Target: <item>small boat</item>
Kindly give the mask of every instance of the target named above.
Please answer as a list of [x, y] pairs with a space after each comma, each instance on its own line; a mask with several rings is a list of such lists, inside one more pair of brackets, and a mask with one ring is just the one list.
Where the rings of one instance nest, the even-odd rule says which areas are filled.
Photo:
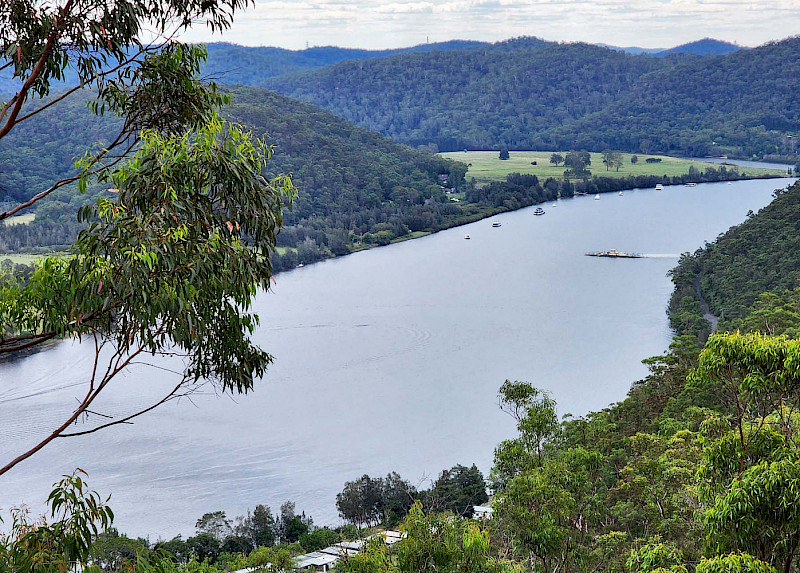
[[465, 234], [464, 239], [468, 240], [471, 239], [470, 235], [469, 234]]
[[536, 208], [533, 214], [538, 216], [540, 215], [544, 215], [545, 213], [545, 211], [541, 208]]
[[623, 191], [620, 191], [618, 194], [619, 196], [623, 196], [624, 195]]
[[595, 200], [600, 200], [600, 195], [598, 194], [597, 193], [594, 197]]
[[552, 206], [553, 207], [557, 207], [557, 203], [553, 203]]
[[492, 224], [492, 227], [500, 227], [501, 225], [502, 224], [498, 221], [494, 221]]
[[656, 184], [655, 189], [655, 190], [660, 191], [662, 191], [664, 189], [663, 185], [659, 183], [660, 184]]
[[594, 252], [586, 253], [586, 256], [602, 257], [611, 258], [640, 258], [644, 257], [640, 254], [634, 253], [627, 253], [618, 251], [614, 249], [611, 249], [607, 251]]
[[686, 187], [696, 187], [697, 185], [698, 184], [694, 182], [690, 182], [685, 184]]
[[728, 185], [732, 185], [732, 182], [728, 181], [730, 182], [727, 182]]

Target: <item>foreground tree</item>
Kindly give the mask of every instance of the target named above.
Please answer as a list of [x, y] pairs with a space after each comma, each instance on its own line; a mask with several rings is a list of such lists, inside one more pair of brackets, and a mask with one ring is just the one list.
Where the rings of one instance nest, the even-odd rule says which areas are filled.
[[[106, 186], [113, 193], [81, 211], [80, 217], [86, 224], [67, 258], [42, 260], [30, 278], [4, 277], [0, 284], [0, 354], [15, 354], [52, 339], [79, 336], [94, 345], [96, 357], [73, 412], [38, 443], [1, 466], [4, 473], [57, 438], [86, 434], [129, 420], [208, 381], [229, 392], [248, 392], [272, 359], [248, 340], [259, 318], [248, 311], [257, 289], [269, 289], [276, 235], [282, 225], [282, 208], [291, 201], [293, 187], [287, 178], [266, 179], [263, 175], [270, 148], [237, 126], [223, 123], [214, 111], [226, 99], [196, 78], [205, 51], [173, 42], [172, 37], [200, 18], [214, 30], [229, 27], [234, 12], [247, 4], [247, 0], [121, 0], [112, 4], [101, 0], [63, 0], [44, 3], [32, 0], [14, 0], [0, 4], [0, 50], [8, 58], [0, 67], [12, 67], [21, 87], [7, 102], [0, 104], [0, 140], [19, 124], [77, 91], [78, 86], [46, 100], [53, 81], [63, 79], [68, 68], [76, 72], [82, 87], [96, 91], [93, 111], [121, 115], [123, 126], [111, 142], [79, 161], [80, 174], [57, 182], [28, 201], [0, 214], [0, 221], [33, 205], [56, 189], [75, 182], [80, 193], [93, 184]], [[124, 369], [147, 354], [182, 360], [174, 385], [148, 407], [116, 417], [100, 416], [89, 407]], [[143, 36], [153, 29], [162, 40], [157, 46]]]
[[[72, 571], [79, 565], [87, 562], [91, 555], [92, 545], [99, 532], [108, 528], [113, 520], [113, 513], [98, 494], [87, 489], [83, 472], [79, 470], [71, 475], [65, 476], [56, 484], [48, 499], [51, 522], [43, 520], [32, 521], [25, 509], [13, 510], [9, 531], [0, 533], [0, 573], [14, 573], [24, 571], [34, 573], [48, 573], [56, 571]], [[83, 568], [87, 573], [100, 571], [99, 567]]]

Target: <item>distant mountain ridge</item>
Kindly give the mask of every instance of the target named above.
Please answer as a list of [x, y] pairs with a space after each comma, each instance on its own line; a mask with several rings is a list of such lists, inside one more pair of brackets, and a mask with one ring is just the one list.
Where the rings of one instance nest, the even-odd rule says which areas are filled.
[[[312, 47], [301, 50], [292, 50], [274, 47], [253, 47], [224, 42], [206, 43], [209, 54], [208, 60], [203, 69], [203, 75], [223, 83], [248, 85], [258, 87], [264, 86], [269, 78], [292, 73], [318, 69], [344, 61], [378, 59], [408, 53], [423, 53], [435, 51], [461, 51], [465, 52], [482, 49], [503, 50], [558, 44], [533, 37], [518, 37], [494, 43], [468, 40], [452, 40], [443, 42], [422, 44], [403, 48], [375, 50], [330, 46]], [[606, 44], [596, 45], [635, 55], [644, 54], [657, 57], [678, 53], [688, 53], [702, 55], [718, 55], [742, 49], [734, 44], [708, 38], [668, 49], [658, 48], [619, 47]], [[7, 69], [0, 71], [0, 94], [15, 92], [20, 83], [13, 79], [11, 71]], [[65, 80], [61, 82], [54, 82], [54, 88], [77, 84], [77, 76], [67, 69]]]
[[344, 61], [374, 59], [405, 53], [427, 52], [440, 50], [445, 51], [467, 51], [484, 47], [490, 45], [483, 42], [462, 40], [452, 40], [447, 42], [423, 44], [406, 48], [379, 50], [356, 49], [331, 46], [313, 47], [302, 50], [290, 50], [273, 47], [250, 47], [227, 43], [210, 43], [206, 45], [208, 52], [208, 60], [203, 68], [202, 73], [224, 83], [260, 86], [269, 78], [289, 73], [317, 69]]
[[710, 38], [705, 38], [700, 40], [678, 46], [673, 48], [660, 51], [652, 55], [663, 56], [674, 54], [691, 54], [708, 56], [709, 55], [723, 55], [738, 51], [744, 48], [735, 44]]
[[706, 38], [685, 44], [670, 48], [618, 47], [606, 44], [597, 44], [600, 46], [618, 50], [633, 55], [641, 55], [643, 54], [656, 57], [665, 57], [672, 54], [691, 54], [704, 56], [717, 55], [722, 55], [742, 49], [742, 47], [735, 44], [710, 38]]

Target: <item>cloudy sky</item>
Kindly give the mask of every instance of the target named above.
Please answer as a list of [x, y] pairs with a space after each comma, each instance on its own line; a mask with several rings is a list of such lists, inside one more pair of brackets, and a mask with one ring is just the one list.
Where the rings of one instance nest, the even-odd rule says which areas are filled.
[[583, 41], [621, 46], [670, 47], [705, 37], [713, 37], [747, 46], [754, 46], [800, 33], [800, 0], [398, 0], [256, 0], [256, 5], [239, 14], [233, 28], [221, 36], [212, 36], [201, 30], [193, 31], [186, 39], [193, 41], [225, 41], [254, 46], [276, 46], [293, 49], [326, 45], [379, 49], [458, 39], [497, 41], [517, 36], [535, 36], [554, 41]]

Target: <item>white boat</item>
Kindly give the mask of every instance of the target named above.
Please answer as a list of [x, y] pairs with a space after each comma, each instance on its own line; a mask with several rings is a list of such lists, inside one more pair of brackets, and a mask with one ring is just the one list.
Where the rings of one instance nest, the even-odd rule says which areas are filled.
[[732, 182], [728, 181], [730, 182], [727, 182], [728, 185], [732, 185]]
[[501, 225], [502, 224], [498, 221], [494, 221], [492, 224], [492, 227], [500, 227]]
[[655, 189], [655, 190], [660, 191], [662, 191], [664, 189], [663, 185], [659, 183], [660, 184], [656, 184]]
[[469, 234], [465, 234], [464, 239], [468, 239], [467, 240], [471, 239], [470, 235]]
[[624, 195], [623, 191], [620, 191], [618, 194], [619, 196], [623, 196]]
[[694, 182], [690, 182], [685, 184], [686, 187], [696, 187], [697, 185], [698, 184]]
[[556, 207], [557, 205], [557, 203], [553, 203], [552, 206], [552, 207]]
[[600, 195], [598, 194], [596, 194], [594, 198], [595, 200], [599, 200], [600, 199]]

